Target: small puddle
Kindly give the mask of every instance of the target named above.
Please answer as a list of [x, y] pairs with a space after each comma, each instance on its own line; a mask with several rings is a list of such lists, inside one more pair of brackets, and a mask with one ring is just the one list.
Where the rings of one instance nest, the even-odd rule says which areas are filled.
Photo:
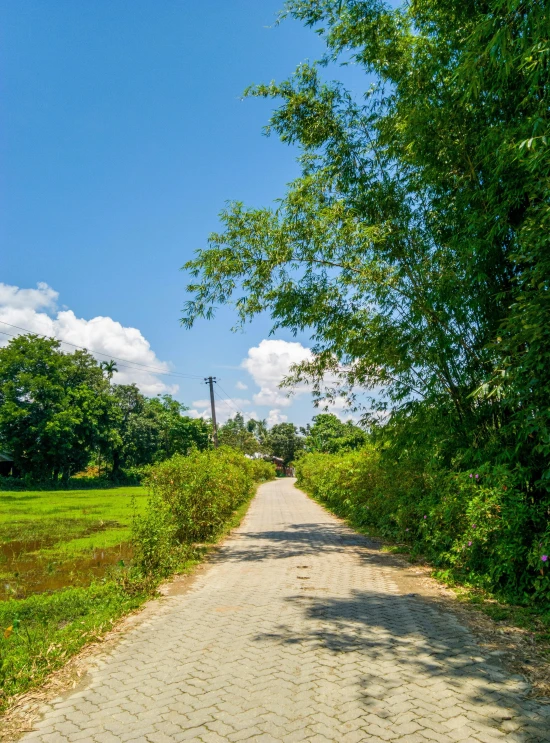
[[[0, 600], [6, 600], [10, 598], [24, 598], [35, 593], [49, 593], [68, 586], [87, 586], [95, 579], [102, 578], [110, 568], [118, 564], [122, 560], [125, 564], [132, 558], [132, 546], [127, 543], [83, 553], [78, 556], [66, 558], [41, 554], [41, 550], [51, 547], [60, 540], [56, 538], [37, 539], [13, 541], [0, 545]], [[102, 531], [114, 524], [104, 524], [88, 528], [81, 536], [85, 536]]]

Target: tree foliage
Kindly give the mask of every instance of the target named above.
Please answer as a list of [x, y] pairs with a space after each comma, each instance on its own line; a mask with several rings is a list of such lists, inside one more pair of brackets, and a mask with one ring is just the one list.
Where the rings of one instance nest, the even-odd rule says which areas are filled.
[[304, 444], [304, 439], [299, 433], [297, 427], [293, 424], [289, 422], [283, 422], [272, 426], [267, 437], [267, 444], [269, 453], [284, 460], [284, 464], [287, 465], [294, 460], [299, 453], [303, 450]]
[[335, 415], [323, 413], [313, 417], [313, 425], [308, 425], [304, 431], [306, 435], [304, 445], [307, 452], [336, 453], [361, 448], [367, 441], [367, 436], [365, 431], [351, 421], [343, 422]]
[[100, 455], [115, 479], [121, 476], [124, 469], [141, 466], [166, 459], [177, 453], [187, 454], [193, 449], [204, 450], [210, 445], [210, 425], [202, 420], [193, 419], [184, 415], [185, 407], [168, 395], [154, 398], [146, 398], [135, 385], [110, 385], [116, 366], [113, 362], [99, 364], [91, 354], [79, 349], [72, 354], [63, 353], [59, 342], [32, 335], [17, 337], [0, 350], [0, 446], [12, 453], [17, 469], [34, 480], [66, 480], [86, 467], [92, 458]]
[[111, 389], [114, 408], [112, 423], [112, 435], [104, 452], [105, 457], [111, 466], [113, 476], [117, 476], [123, 468], [137, 467], [166, 459], [177, 453], [186, 455], [193, 449], [203, 450], [209, 447], [210, 433], [210, 425], [201, 419], [193, 419], [183, 414], [187, 408], [169, 395], [153, 398], [146, 398], [135, 385], [116, 385]]
[[262, 442], [258, 434], [257, 422], [252, 420], [245, 423], [244, 416], [240, 413], [236, 413], [235, 417], [227, 420], [218, 430], [218, 440], [220, 445], [236, 449], [247, 455], [252, 455], [263, 450]]
[[[347, 395], [353, 403], [356, 389], [373, 391], [373, 407], [390, 411], [394, 439], [400, 447], [429, 446], [443, 464], [500, 461], [517, 470], [534, 491], [546, 490], [550, 471], [550, 361], [548, 89], [549, 81], [548, 9], [545, 0], [416, 0], [395, 9], [380, 0], [288, 0], [284, 12], [316, 30], [326, 42], [326, 58], [319, 64], [302, 64], [288, 81], [250, 87], [248, 95], [280, 101], [266, 130], [299, 147], [301, 173], [275, 208], [249, 208], [233, 202], [220, 214], [224, 228], [185, 266], [195, 278], [183, 321], [190, 326], [197, 317], [211, 317], [217, 304], [232, 302], [242, 323], [267, 310], [278, 327], [311, 332], [315, 356], [295, 369], [292, 381], [309, 378], [322, 395], [327, 372], [337, 379], [327, 395]], [[361, 98], [323, 76], [323, 64], [350, 60], [374, 80]]]
[[63, 354], [57, 341], [30, 335], [17, 337], [0, 350], [0, 439], [3, 447], [12, 452], [17, 469], [38, 479], [61, 478], [66, 479], [86, 466], [91, 449], [99, 445], [108, 431], [111, 407], [108, 395], [108, 384], [94, 358], [85, 351], [78, 350], [71, 354]]

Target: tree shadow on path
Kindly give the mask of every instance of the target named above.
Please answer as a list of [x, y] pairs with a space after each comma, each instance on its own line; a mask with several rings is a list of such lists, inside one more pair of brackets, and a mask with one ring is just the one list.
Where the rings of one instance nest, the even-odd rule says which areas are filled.
[[356, 697], [361, 703], [373, 723], [390, 731], [406, 726], [410, 733], [428, 729], [442, 736], [439, 740], [460, 739], [451, 734], [461, 728], [461, 739], [467, 739], [468, 734], [486, 736], [486, 741], [495, 739], [536, 742], [550, 741], [550, 708], [525, 697], [525, 686], [520, 678], [509, 676], [501, 667], [498, 658], [482, 655], [473, 637], [452, 614], [422, 598], [378, 592], [354, 590], [349, 598], [293, 595], [286, 600], [301, 609], [300, 633], [287, 625], [279, 625], [274, 632], [257, 636], [257, 641], [299, 646], [306, 657], [309, 651], [328, 651], [335, 661], [324, 668], [328, 676], [337, 682], [356, 676]]
[[[332, 596], [324, 583], [321, 563], [312, 561], [313, 571], [304, 587], [285, 599], [297, 611], [297, 621], [278, 625], [272, 631], [258, 635], [256, 641], [292, 647], [305, 658], [322, 655], [333, 659], [321, 667], [322, 679], [349, 687], [351, 679], [355, 699], [374, 730], [384, 730], [392, 737], [395, 730], [439, 735], [440, 741], [467, 740], [541, 742], [550, 740], [550, 707], [525, 697], [526, 685], [521, 677], [512, 677], [502, 667], [499, 659], [481, 650], [474, 638], [453, 613], [428, 596], [400, 594], [391, 577], [404, 571], [402, 563], [391, 556], [380, 552], [378, 543], [337, 523], [311, 522], [288, 524], [281, 530], [243, 531], [221, 552], [220, 558], [233, 562], [252, 562], [298, 558], [322, 558], [328, 566], [331, 557], [346, 553], [357, 566], [366, 567], [365, 582], [371, 590], [352, 590], [349, 594]], [[339, 570], [337, 561], [331, 570]]]

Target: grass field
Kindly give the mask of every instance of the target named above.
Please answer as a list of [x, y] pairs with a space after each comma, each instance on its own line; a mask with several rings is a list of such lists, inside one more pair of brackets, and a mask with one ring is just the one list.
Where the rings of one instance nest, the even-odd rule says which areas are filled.
[[[85, 645], [100, 638], [120, 617], [137, 608], [154, 593], [158, 580], [152, 583], [132, 581], [126, 566], [109, 571], [99, 581], [93, 570], [94, 561], [89, 555], [125, 553], [119, 540], [128, 538], [133, 512], [133, 498], [138, 514], [145, 509], [147, 492], [142, 488], [121, 488], [115, 490], [15, 493], [0, 492], [0, 534], [6, 550], [18, 544], [22, 558], [28, 557], [43, 578], [40, 587], [30, 573], [15, 577], [13, 570], [8, 578], [21, 587], [17, 597], [12, 593], [0, 600], [0, 713], [11, 705], [15, 695], [41, 683], [52, 672], [59, 668]], [[208, 546], [190, 546], [173, 567], [178, 572], [189, 572], [208, 553]], [[250, 502], [252, 494], [220, 527], [209, 541], [213, 544], [241, 522]], [[53, 566], [54, 581], [49, 584], [48, 564]], [[8, 572], [5, 560], [0, 567], [0, 574]]]
[[146, 502], [146, 490], [142, 487], [123, 487], [101, 490], [0, 492], [0, 599], [25, 597], [37, 593], [52, 591], [71, 585], [88, 585], [93, 578], [102, 577], [108, 567], [130, 556], [128, 542], [133, 514], [142, 512]]

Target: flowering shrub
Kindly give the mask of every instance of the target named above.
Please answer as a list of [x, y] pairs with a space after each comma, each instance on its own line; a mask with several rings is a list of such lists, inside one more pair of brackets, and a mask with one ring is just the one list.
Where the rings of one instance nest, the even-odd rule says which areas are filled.
[[353, 525], [370, 528], [388, 538], [409, 544], [413, 552], [423, 552], [436, 566], [449, 570], [455, 578], [500, 594], [516, 601], [538, 600], [550, 603], [550, 528], [545, 507], [534, 502], [518, 480], [503, 466], [481, 466], [474, 472], [453, 472], [424, 466], [406, 457], [398, 461], [386, 457], [372, 445], [359, 450], [343, 454], [306, 454], [296, 465], [298, 484], [337, 514], [348, 518]]

